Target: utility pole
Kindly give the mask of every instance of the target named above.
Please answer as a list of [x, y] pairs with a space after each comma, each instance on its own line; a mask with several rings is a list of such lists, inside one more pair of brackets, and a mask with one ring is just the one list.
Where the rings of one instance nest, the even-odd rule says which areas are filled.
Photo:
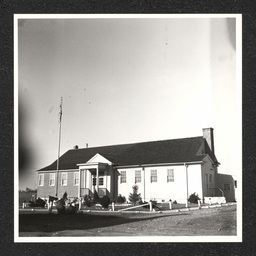
[[61, 100], [59, 112], [59, 133], [58, 148], [58, 154], [57, 163], [56, 178], [56, 191], [55, 196], [58, 197], [58, 186], [59, 170], [59, 166], [60, 150], [61, 134], [61, 130], [62, 114], [62, 102], [63, 100], [61, 96]]
[[184, 163], [184, 164], [186, 168], [186, 208], [188, 208], [188, 196], [189, 198], [188, 191], [188, 164]]

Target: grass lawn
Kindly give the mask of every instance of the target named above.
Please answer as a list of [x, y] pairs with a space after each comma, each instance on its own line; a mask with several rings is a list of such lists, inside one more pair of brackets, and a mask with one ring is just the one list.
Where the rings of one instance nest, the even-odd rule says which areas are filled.
[[142, 236], [159, 235], [163, 236], [192, 235], [236, 235], [236, 205], [217, 208], [205, 209], [182, 212], [164, 212], [160, 213], [156, 212], [144, 212], [137, 213], [131, 212], [86, 212], [82, 214], [70, 215], [59, 215], [54, 213], [50, 214], [46, 211], [42, 212], [25, 212], [19, 214], [19, 228], [20, 236]]

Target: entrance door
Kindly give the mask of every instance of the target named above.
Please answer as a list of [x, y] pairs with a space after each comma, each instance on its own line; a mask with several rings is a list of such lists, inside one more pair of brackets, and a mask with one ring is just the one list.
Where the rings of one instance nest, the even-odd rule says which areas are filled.
[[[103, 175], [99, 175], [99, 189], [98, 193], [99, 197], [101, 197], [105, 195], [106, 195], [106, 189], [104, 183], [104, 177]], [[95, 175], [93, 175], [92, 178], [92, 191], [95, 192], [97, 187], [96, 185], [97, 183], [97, 179]]]

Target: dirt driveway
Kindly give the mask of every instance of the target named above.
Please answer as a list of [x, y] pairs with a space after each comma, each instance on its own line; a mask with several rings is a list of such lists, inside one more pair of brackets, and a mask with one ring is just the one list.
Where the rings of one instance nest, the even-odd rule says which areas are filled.
[[154, 213], [132, 213], [128, 212], [120, 213], [109, 212], [101, 213], [88, 213], [73, 215], [66, 215], [60, 216], [56, 214], [38, 213], [32, 213], [20, 214], [19, 219], [19, 237], [58, 236], [136, 236], [217, 236], [236, 235], [236, 205], [206, 209], [194, 210], [178, 212], [174, 211], [170, 212]]

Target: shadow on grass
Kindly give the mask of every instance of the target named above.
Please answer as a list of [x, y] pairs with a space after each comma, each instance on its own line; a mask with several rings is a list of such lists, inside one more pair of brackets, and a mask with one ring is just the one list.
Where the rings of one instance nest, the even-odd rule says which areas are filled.
[[[68, 215], [48, 214], [19, 214], [19, 232], [53, 232], [67, 230], [84, 230], [112, 226], [152, 219], [168, 217], [177, 215], [181, 214], [163, 215], [159, 214], [158, 216], [141, 216], [133, 214], [121, 214], [116, 215], [92, 214], [87, 213], [85, 214]], [[186, 212], [181, 215], [188, 215]]]

